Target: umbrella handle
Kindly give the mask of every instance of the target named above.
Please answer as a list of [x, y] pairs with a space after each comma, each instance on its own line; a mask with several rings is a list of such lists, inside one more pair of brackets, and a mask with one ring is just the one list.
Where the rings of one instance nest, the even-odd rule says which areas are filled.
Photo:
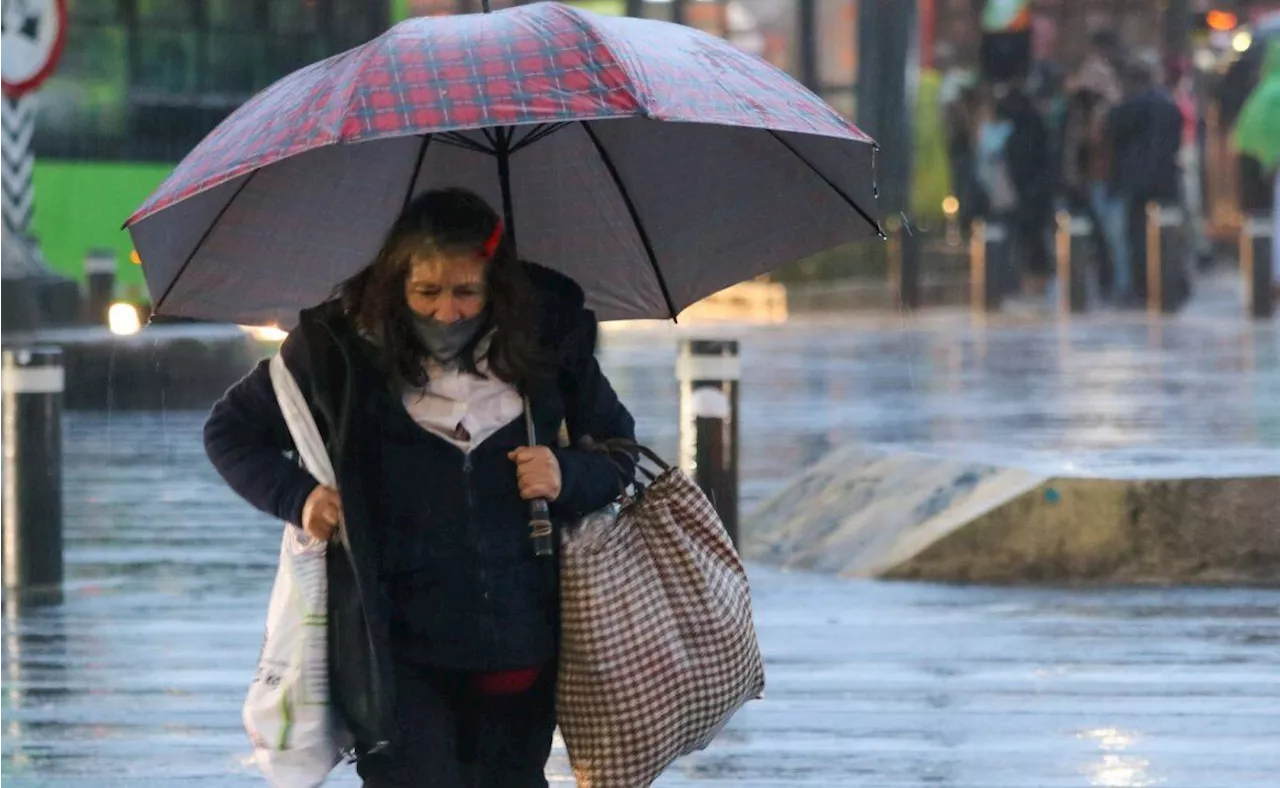
[[[548, 500], [539, 498], [530, 501], [530, 536], [535, 556], [540, 557], [549, 557], [554, 555], [553, 531]], [[529, 446], [538, 446], [531, 404], [528, 397], [524, 395], [523, 402], [528, 442]]]
[[530, 537], [532, 541], [535, 557], [549, 557], [554, 555], [553, 534], [548, 502], [544, 499], [535, 499], [530, 504]]

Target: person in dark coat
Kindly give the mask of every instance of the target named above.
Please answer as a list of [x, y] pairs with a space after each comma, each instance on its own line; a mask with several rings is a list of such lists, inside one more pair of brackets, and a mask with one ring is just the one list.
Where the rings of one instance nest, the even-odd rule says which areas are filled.
[[[631, 481], [632, 457], [586, 450], [587, 440], [634, 439], [634, 422], [594, 359], [597, 325], [580, 288], [565, 276], [515, 258], [494, 210], [470, 191], [430, 191], [409, 203], [374, 261], [339, 288], [334, 299], [304, 312], [279, 351], [307, 399], [334, 464], [339, 489], [323, 487], [286, 454], [292, 445], [264, 361], [216, 403], [204, 429], [207, 454], [228, 484], [251, 504], [324, 540], [344, 527], [346, 542], [331, 541], [328, 549], [330, 686], [336, 711], [356, 739], [357, 768], [367, 786], [542, 786], [553, 733], [559, 599], [557, 559], [535, 556], [531, 548], [528, 500], [547, 499], [557, 525], [611, 503]], [[538, 440], [529, 445], [524, 414], [526, 397]], [[557, 439], [565, 425], [569, 445]]]
[[1035, 105], [1020, 83], [1008, 89], [995, 105], [995, 118], [1012, 124], [1005, 151], [1008, 169], [1017, 197], [1012, 216], [1012, 230], [1014, 250], [1034, 290], [1038, 291], [1054, 272], [1049, 247], [1049, 236], [1053, 219], [1054, 179], [1051, 174], [1052, 158], [1048, 131]]
[[1092, 35], [1089, 54], [1068, 81], [1068, 109], [1064, 140], [1063, 176], [1072, 210], [1088, 216], [1093, 226], [1099, 266], [1099, 284], [1104, 295], [1122, 300], [1131, 292], [1131, 271], [1127, 266], [1126, 205], [1111, 190], [1111, 165], [1112, 153], [1106, 127], [1108, 115], [1122, 100], [1123, 88], [1118, 67], [1122, 60], [1122, 47], [1119, 38], [1111, 30], [1099, 30]]
[[1107, 124], [1113, 155], [1111, 167], [1112, 192], [1123, 199], [1127, 207], [1126, 223], [1128, 263], [1132, 272], [1133, 294], [1139, 304], [1146, 299], [1146, 279], [1144, 275], [1147, 251], [1147, 204], [1154, 202], [1165, 206], [1178, 205], [1180, 174], [1178, 156], [1181, 146], [1184, 119], [1181, 111], [1168, 91], [1161, 86], [1151, 65], [1136, 60], [1125, 67], [1126, 99], [1111, 111]]

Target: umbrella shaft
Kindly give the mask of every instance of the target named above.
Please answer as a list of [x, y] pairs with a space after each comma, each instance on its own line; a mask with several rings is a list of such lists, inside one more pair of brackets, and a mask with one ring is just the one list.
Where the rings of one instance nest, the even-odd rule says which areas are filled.
[[504, 226], [513, 256], [518, 257], [514, 224], [514, 216], [510, 172], [510, 144], [514, 131], [509, 128], [497, 128], [495, 149], [502, 199]]

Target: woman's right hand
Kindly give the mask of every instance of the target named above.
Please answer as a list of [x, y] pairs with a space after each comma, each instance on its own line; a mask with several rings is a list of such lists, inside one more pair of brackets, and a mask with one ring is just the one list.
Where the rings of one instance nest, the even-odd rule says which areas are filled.
[[337, 490], [318, 484], [305, 501], [302, 512], [302, 528], [310, 537], [323, 541], [329, 540], [342, 520], [342, 504]]

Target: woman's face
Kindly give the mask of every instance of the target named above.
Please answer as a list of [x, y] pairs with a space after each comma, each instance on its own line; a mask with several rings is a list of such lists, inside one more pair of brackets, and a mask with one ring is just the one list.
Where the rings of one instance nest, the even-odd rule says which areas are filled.
[[421, 318], [433, 319], [449, 324], [477, 316], [486, 306], [485, 272], [487, 261], [468, 254], [438, 254], [428, 257], [414, 258], [405, 282], [406, 302], [411, 311]]

